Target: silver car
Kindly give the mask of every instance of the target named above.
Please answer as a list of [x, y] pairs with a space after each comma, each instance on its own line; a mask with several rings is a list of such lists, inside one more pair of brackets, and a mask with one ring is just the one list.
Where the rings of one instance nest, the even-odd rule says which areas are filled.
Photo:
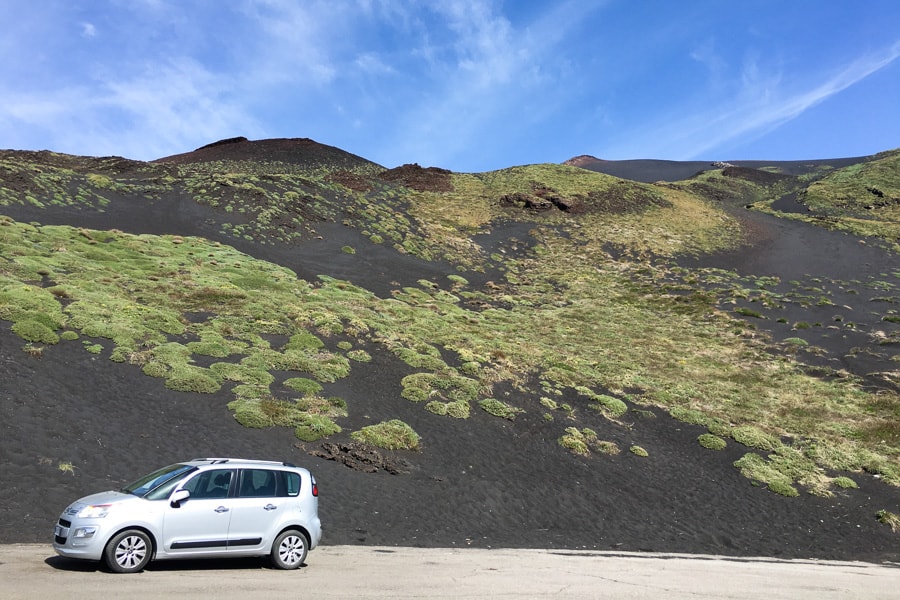
[[206, 458], [170, 465], [145, 476], [117, 491], [102, 492], [79, 499], [64, 510], [55, 527], [53, 548], [63, 557], [103, 561], [110, 570], [121, 573], [139, 572], [153, 559], [262, 556], [269, 555], [274, 567], [293, 570], [303, 564], [309, 551], [318, 545], [322, 534], [318, 511], [318, 489], [315, 479], [308, 470], [285, 463], [227, 458]]

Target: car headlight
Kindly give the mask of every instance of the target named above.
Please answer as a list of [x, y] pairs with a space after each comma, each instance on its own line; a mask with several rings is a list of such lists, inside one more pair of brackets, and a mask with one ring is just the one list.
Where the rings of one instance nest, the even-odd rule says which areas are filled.
[[89, 505], [85, 507], [78, 513], [77, 517], [82, 518], [104, 518], [108, 513], [111, 505], [107, 504], [102, 505]]

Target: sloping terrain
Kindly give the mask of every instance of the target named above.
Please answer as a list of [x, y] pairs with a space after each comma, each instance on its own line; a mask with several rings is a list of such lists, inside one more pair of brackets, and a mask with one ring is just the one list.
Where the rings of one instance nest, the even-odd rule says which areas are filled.
[[743, 160], [711, 162], [707, 161], [678, 161], [650, 159], [604, 160], [588, 155], [581, 155], [567, 160], [564, 164], [575, 166], [627, 179], [649, 183], [660, 181], [678, 181], [688, 179], [702, 172], [730, 166], [758, 170], [765, 170], [786, 175], [803, 176], [846, 167], [866, 161], [870, 157], [860, 157], [833, 159], [823, 159], [804, 161], [777, 161]]
[[[797, 203], [829, 195], [816, 186], [876, 176], [856, 165], [879, 165], [882, 155], [839, 169], [823, 163], [803, 174], [725, 164], [668, 184], [650, 169], [631, 181], [569, 165], [533, 165], [471, 175], [408, 164], [393, 170], [311, 140], [246, 140], [238, 137], [153, 163], [14, 151], [0, 152], [0, 408], [3, 420], [0, 508], [7, 524], [0, 541], [41, 541], [60, 508], [76, 496], [119, 484], [159, 465], [198, 455], [240, 455], [302, 462], [319, 476], [327, 543], [615, 548], [727, 554], [898, 560], [892, 523], [900, 512], [897, 285], [900, 274], [888, 227], [864, 239], [789, 218], [773, 207], [791, 194]], [[872, 186], [891, 198], [890, 167]], [[876, 218], [887, 225], [894, 214], [884, 210]]]

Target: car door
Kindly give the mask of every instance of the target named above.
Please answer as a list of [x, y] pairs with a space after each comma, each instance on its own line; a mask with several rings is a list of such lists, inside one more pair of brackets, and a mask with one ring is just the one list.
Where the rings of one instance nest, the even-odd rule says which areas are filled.
[[163, 549], [167, 555], [194, 555], [224, 553], [227, 549], [227, 536], [232, 514], [232, 482], [236, 479], [234, 470], [229, 469], [202, 470], [179, 487], [190, 491], [190, 497], [173, 507], [170, 503], [166, 508], [163, 524]]
[[231, 518], [228, 536], [228, 548], [231, 553], [257, 553], [261, 551], [267, 552], [273, 539], [285, 517], [285, 505], [288, 500], [281, 471], [272, 469], [242, 469], [236, 496], [233, 501]]

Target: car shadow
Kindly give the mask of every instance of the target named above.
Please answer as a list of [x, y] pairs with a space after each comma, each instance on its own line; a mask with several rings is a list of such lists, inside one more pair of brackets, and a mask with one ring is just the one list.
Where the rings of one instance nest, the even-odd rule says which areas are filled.
[[101, 570], [101, 563], [94, 561], [71, 559], [59, 556], [52, 556], [45, 559], [44, 563], [54, 569], [62, 571], [85, 572], [96, 572]]
[[[180, 559], [153, 561], [146, 567], [145, 571], [152, 572], [194, 571], [227, 570], [276, 570], [266, 557], [248, 558], [219, 558], [197, 559]], [[75, 572], [95, 572], [112, 573], [101, 562], [97, 561], [71, 559], [59, 556], [48, 557], [44, 562], [55, 570]], [[307, 567], [305, 563], [298, 568], [303, 569]]]

